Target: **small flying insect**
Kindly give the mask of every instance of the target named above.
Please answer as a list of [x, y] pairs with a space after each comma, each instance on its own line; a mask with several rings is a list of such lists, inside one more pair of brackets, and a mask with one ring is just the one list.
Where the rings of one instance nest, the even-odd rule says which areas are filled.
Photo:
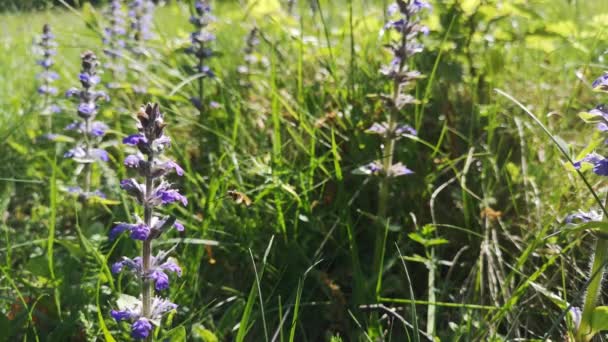
[[241, 192], [234, 190], [227, 190], [227, 195], [232, 198], [233, 201], [237, 204], [243, 204], [247, 207], [248, 207], [252, 204], [252, 200], [245, 194]]

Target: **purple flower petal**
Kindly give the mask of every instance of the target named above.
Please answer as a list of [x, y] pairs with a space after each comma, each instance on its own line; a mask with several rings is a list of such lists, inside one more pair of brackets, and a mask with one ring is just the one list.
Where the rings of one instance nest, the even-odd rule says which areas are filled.
[[131, 233], [130, 237], [135, 240], [139, 240], [143, 241], [147, 240], [150, 234], [150, 228], [144, 224], [136, 224], [138, 225], [134, 225], [131, 229]]
[[400, 162], [399, 163], [392, 165], [389, 170], [388, 175], [390, 177], [395, 177], [412, 174], [414, 173], [413, 171], [409, 169], [404, 165]]
[[109, 238], [110, 240], [114, 240], [118, 235], [127, 230], [130, 230], [130, 226], [132, 225], [125, 223], [120, 223], [114, 227], [110, 232], [109, 234]]
[[149, 335], [152, 329], [152, 325], [149, 321], [149, 320], [143, 317], [141, 317], [132, 324], [131, 331], [131, 336], [136, 339], [146, 339]]
[[160, 200], [162, 204], [168, 204], [173, 203], [178, 201], [182, 203], [184, 206], [188, 204], [187, 198], [179, 193], [177, 190], [173, 189], [162, 189], [158, 191], [157, 190], [155, 198], [161, 199]]
[[128, 311], [122, 311], [112, 310], [111, 312], [111, 316], [118, 322], [122, 321], [123, 320], [127, 320], [131, 319], [133, 315], [132, 312]]
[[135, 146], [141, 143], [147, 143], [147, 140], [145, 136], [141, 134], [134, 134], [129, 136], [128, 136], [123, 139], [123, 143], [127, 145]]
[[110, 161], [109, 160], [109, 156], [107, 152], [105, 150], [101, 149], [92, 149], [91, 152], [91, 157], [95, 157], [93, 158], [106, 162]]
[[159, 266], [161, 267], [160, 268], [166, 271], [172, 272], [176, 274], [181, 277], [182, 273], [182, 271], [181, 267], [174, 262], [170, 261], [168, 261]]
[[140, 155], [129, 155], [125, 158], [124, 163], [124, 165], [128, 167], [134, 168], [138, 168], [143, 159]]
[[153, 280], [155, 284], [155, 288], [157, 291], [161, 291], [167, 289], [169, 286], [169, 280], [168, 275], [161, 270], [159, 269], [155, 269], [157, 270], [154, 270], [150, 273], [149, 278]]
[[181, 222], [176, 221], [173, 225], [176, 230], [180, 232], [183, 232], [185, 228], [184, 228], [183, 224], [179, 223]]

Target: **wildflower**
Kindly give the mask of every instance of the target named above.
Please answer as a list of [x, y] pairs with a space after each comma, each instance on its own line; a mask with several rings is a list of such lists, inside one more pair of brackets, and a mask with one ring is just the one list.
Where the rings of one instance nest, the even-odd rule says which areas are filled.
[[[414, 172], [401, 163], [393, 164], [393, 158], [395, 142], [405, 135], [417, 135], [417, 131], [409, 125], [397, 122], [397, 113], [407, 106], [418, 103], [417, 99], [409, 93], [416, 81], [424, 77], [419, 71], [411, 69], [409, 61], [411, 57], [423, 50], [423, 46], [417, 39], [419, 35], [424, 33], [428, 30], [421, 24], [417, 16], [422, 10], [432, 8], [429, 4], [420, 0], [398, 0], [387, 8], [387, 13], [390, 18], [381, 31], [381, 36], [388, 31], [394, 31], [398, 37], [386, 45], [393, 56], [388, 63], [380, 68], [379, 72], [393, 82], [393, 91], [391, 95], [383, 94], [379, 97], [385, 102], [387, 116], [383, 122], [374, 122], [365, 132], [378, 135], [383, 138], [382, 150], [383, 160], [362, 166], [354, 171], [355, 174], [370, 175], [382, 175], [388, 178], [412, 174]], [[389, 150], [384, 150], [387, 146]]]
[[[119, 61], [122, 56], [122, 49], [124, 49], [126, 45], [125, 40], [127, 33], [125, 26], [126, 25], [125, 16], [123, 9], [123, 4], [122, 0], [112, 0], [106, 13], [109, 20], [109, 26], [104, 29], [103, 35], [104, 53], [109, 59], [105, 64], [106, 69], [111, 70], [113, 80], [118, 80], [125, 71], [124, 65]], [[116, 88], [117, 86], [116, 82], [107, 83], [107, 88]]]
[[81, 88], [71, 88], [66, 92], [66, 96], [78, 98], [77, 113], [80, 119], [79, 121], [75, 121], [65, 127], [65, 130], [74, 132], [80, 135], [75, 147], [64, 153], [64, 158], [70, 158], [79, 163], [85, 164], [85, 187], [79, 195], [85, 198], [95, 193], [90, 191], [91, 172], [91, 168], [90, 164], [99, 161], [107, 162], [109, 157], [106, 151], [95, 146], [101, 142], [101, 140], [109, 128], [106, 124], [95, 120], [97, 114], [99, 109], [98, 102], [101, 100], [110, 100], [104, 92], [95, 90], [95, 86], [100, 83], [100, 77], [97, 70], [99, 63], [96, 56], [93, 52], [88, 51], [81, 54], [81, 64], [82, 68], [79, 77]]
[[[214, 74], [210, 67], [206, 64], [206, 60], [213, 56], [214, 52], [210, 47], [210, 43], [216, 39], [215, 35], [209, 30], [208, 26], [215, 21], [215, 17], [211, 13], [211, 7], [208, 0], [196, 0], [194, 4], [194, 13], [190, 18], [190, 23], [195, 26], [195, 31], [190, 35], [191, 45], [185, 52], [194, 55], [197, 60], [197, 64], [195, 68], [197, 73], [203, 74], [207, 77], [214, 77]], [[192, 104], [202, 112], [203, 106], [202, 107], [203, 85], [203, 77], [199, 78], [199, 96], [191, 98]]]
[[[59, 107], [53, 103], [52, 98], [53, 96], [57, 95], [58, 91], [52, 84], [59, 79], [59, 75], [51, 69], [54, 64], [53, 57], [56, 53], [57, 44], [54, 39], [55, 37], [49, 24], [45, 24], [43, 27], [42, 32], [36, 45], [38, 46], [41, 59], [37, 61], [37, 64], [41, 66], [43, 70], [36, 77], [41, 83], [37, 90], [39, 94], [43, 96], [43, 107], [40, 114], [49, 116], [51, 115], [60, 111]], [[50, 117], [49, 118], [49, 130], [52, 123]]]
[[242, 77], [238, 83], [243, 87], [248, 88], [252, 86], [250, 79], [252, 72], [252, 68], [254, 64], [258, 61], [258, 59], [254, 52], [256, 48], [259, 44], [259, 40], [258, 36], [259, 32], [257, 27], [253, 27], [249, 32], [246, 38], [245, 43], [245, 48], [243, 49], [244, 55], [244, 64], [239, 66], [237, 69], [237, 71]]
[[123, 162], [126, 166], [137, 171], [143, 179], [143, 183], [134, 178], [122, 180], [120, 186], [143, 207], [144, 219], [135, 215], [135, 223], [118, 222], [109, 233], [111, 240], [124, 232], [129, 232], [131, 238], [143, 242], [142, 255], [134, 258], [123, 257], [112, 265], [112, 273], [119, 273], [126, 269], [134, 274], [142, 284], [141, 300], [137, 301], [131, 306], [111, 313], [117, 321], [127, 320], [132, 322], [131, 335], [137, 339], [146, 338], [152, 329], [152, 324], [156, 324], [165, 312], [175, 309], [176, 305], [158, 297], [153, 297], [153, 290], [162, 291], [169, 287], [169, 273], [174, 273], [181, 277], [182, 270], [176, 262], [168, 257], [168, 252], [160, 251], [156, 256], [152, 255], [153, 241], [157, 239], [166, 231], [173, 227], [182, 233], [185, 227], [172, 216], [160, 216], [155, 213], [155, 208], [176, 202], [187, 204], [187, 198], [174, 189], [170, 183], [163, 178], [172, 171], [181, 176], [185, 171], [174, 161], [162, 158], [163, 151], [170, 146], [170, 140], [164, 133], [166, 125], [158, 104], [148, 104], [139, 111], [136, 116], [137, 133], [124, 138], [123, 144], [137, 148], [137, 152], [127, 156]]
[[131, 23], [130, 27], [131, 31], [130, 37], [135, 45], [131, 47], [132, 51], [137, 55], [141, 55], [145, 53], [143, 43], [148, 40], [152, 39], [154, 36], [151, 31], [152, 24], [155, 7], [154, 3], [149, 0], [132, 0], [129, 5], [128, 15]]

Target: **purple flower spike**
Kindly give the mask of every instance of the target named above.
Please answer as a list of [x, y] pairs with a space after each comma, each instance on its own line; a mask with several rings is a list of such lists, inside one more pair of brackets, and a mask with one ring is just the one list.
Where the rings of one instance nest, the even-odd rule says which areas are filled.
[[[123, 162], [127, 167], [136, 169], [143, 179], [132, 178], [121, 181], [120, 186], [144, 208], [144, 220], [136, 216], [135, 223], [118, 223], [109, 234], [114, 239], [118, 234], [129, 231], [131, 239], [143, 241], [142, 255], [132, 259], [125, 257], [112, 265], [112, 273], [127, 271], [139, 278], [145, 286], [153, 287], [157, 292], [168, 289], [170, 285], [170, 272], [181, 276], [182, 270], [176, 262], [166, 256], [170, 253], [161, 251], [155, 256], [152, 255], [153, 246], [152, 242], [173, 226], [179, 231], [184, 231], [183, 225], [177, 222], [175, 217], [168, 215], [159, 216], [155, 211], [157, 206], [177, 202], [187, 205], [187, 198], [171, 187], [164, 177], [169, 171], [174, 171], [179, 175], [183, 175], [184, 171], [176, 162], [163, 158], [162, 154], [170, 145], [170, 138], [164, 134], [165, 125], [164, 117], [157, 104], [148, 104], [137, 113], [137, 133], [123, 138], [123, 143], [136, 148], [138, 152], [128, 155]], [[163, 314], [178, 307], [167, 300], [151, 296], [152, 288], [142, 291], [141, 299], [125, 310], [131, 315], [114, 314], [120, 319], [128, 319], [132, 323], [131, 334], [134, 339], [144, 339], [150, 336], [154, 322], [160, 322]], [[144, 304], [152, 309], [142, 314]]]
[[149, 321], [148, 319], [141, 317], [143, 318], [140, 318], [132, 324], [131, 332], [131, 336], [135, 339], [146, 339], [150, 333], [152, 329], [152, 325]]

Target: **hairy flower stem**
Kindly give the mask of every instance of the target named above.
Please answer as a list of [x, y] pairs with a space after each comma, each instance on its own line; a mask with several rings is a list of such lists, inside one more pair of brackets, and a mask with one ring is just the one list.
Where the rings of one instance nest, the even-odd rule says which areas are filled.
[[[151, 267], [152, 243], [152, 239], [148, 239], [143, 242], [142, 255], [142, 261], [144, 278], [142, 276], [142, 311], [143, 317], [151, 318], [152, 288], [152, 281], [145, 275], [148, 275]], [[153, 179], [151, 175], [151, 170], [154, 159], [154, 154], [150, 153], [148, 156], [148, 160], [146, 174], [146, 191], [145, 193], [146, 197], [150, 196], [153, 191]], [[145, 201], [144, 208], [144, 222], [148, 227], [152, 226], [153, 207]], [[151, 341], [151, 337], [150, 335], [146, 341]]]
[[[595, 250], [592, 267], [590, 273], [590, 277], [589, 284], [586, 291], [582, 315], [580, 325], [577, 331], [577, 336], [576, 341], [583, 342], [591, 341], [593, 337], [592, 326], [593, 311], [597, 306], [599, 302], [601, 292], [601, 285], [605, 271], [605, 267], [608, 261], [608, 240], [600, 236], [596, 242]], [[606, 199], [604, 206], [608, 201], [608, 193]], [[604, 220], [608, 220], [608, 217], [604, 217]]]
[[[89, 132], [91, 132], [91, 118], [86, 118], [85, 121], [85, 131], [84, 138], [85, 142], [86, 156], [90, 158], [92, 154], [92, 147], [91, 140], [89, 136]], [[92, 168], [92, 163], [87, 163], [84, 165], [85, 169], [85, 193], [89, 194], [91, 186]]]
[[[204, 94], [204, 77], [201, 75], [198, 80], [199, 100], [200, 100], [199, 113], [199, 121], [202, 125], [203, 122], [204, 104], [203, 98]], [[199, 57], [198, 66], [199, 72], [202, 73], [204, 63], [204, 59], [201, 55], [201, 57]], [[201, 42], [201, 49], [203, 48]]]
[[[381, 224], [376, 228], [376, 237], [374, 249], [373, 271], [376, 278], [376, 285], [380, 282], [382, 275], [384, 248], [388, 218], [388, 205], [390, 198], [390, 177], [386, 174], [380, 180], [378, 195], [378, 205], [377, 218]], [[389, 170], [393, 163], [393, 157], [395, 146], [395, 139], [391, 133], [383, 140], [382, 153], [382, 163], [384, 170]], [[395, 113], [397, 110], [393, 106], [387, 119], [388, 132], [393, 132], [396, 127]], [[393, 98], [393, 104], [396, 100], [398, 95], [398, 83], [394, 81]], [[376, 297], [379, 297], [380, 293], [375, 293]], [[376, 292], [380, 289], [376, 287]]]

